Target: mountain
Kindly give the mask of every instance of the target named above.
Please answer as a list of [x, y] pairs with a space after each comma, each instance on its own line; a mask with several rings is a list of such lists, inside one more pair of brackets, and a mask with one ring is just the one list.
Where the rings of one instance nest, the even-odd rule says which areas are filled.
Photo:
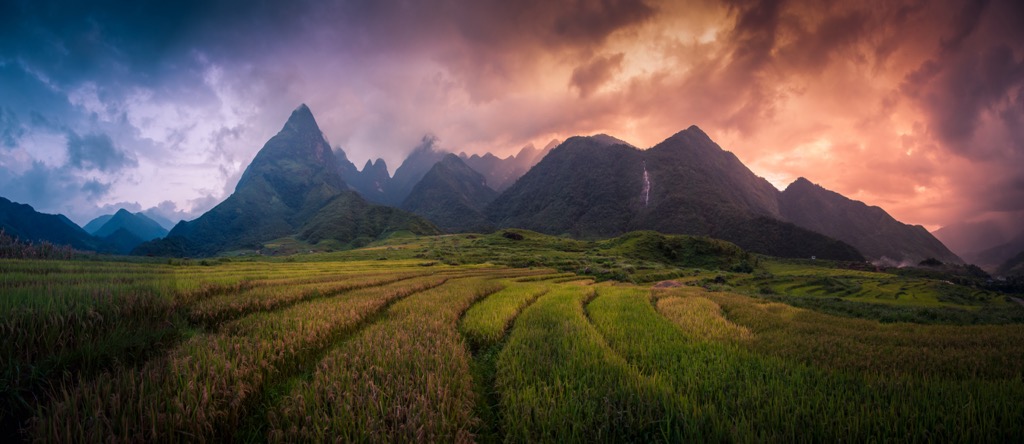
[[606, 238], [637, 230], [653, 230], [664, 233], [708, 236], [730, 241], [749, 251], [780, 256], [863, 260], [862, 256], [851, 246], [778, 219], [778, 191], [768, 182], [749, 171], [733, 154], [723, 150], [698, 128], [693, 126], [644, 151], [607, 135], [570, 138], [556, 148], [485, 209], [490, 220], [500, 227], [520, 227], [545, 233], [587, 238]]
[[780, 195], [779, 206], [782, 217], [798, 226], [824, 234], [851, 244], [869, 258], [887, 258], [897, 262], [917, 263], [928, 258], [934, 258], [946, 263], [963, 263], [961, 259], [921, 226], [913, 226], [901, 223], [877, 206], [869, 206], [861, 202], [853, 200], [815, 184], [801, 177], [788, 186]]
[[131, 213], [124, 209], [120, 209], [97, 229], [91, 233], [98, 237], [106, 237], [121, 229], [126, 230], [142, 241], [146, 241], [163, 237], [167, 235], [168, 231], [151, 219], [142, 213]]
[[422, 140], [421, 144], [416, 147], [396, 170], [389, 183], [387, 203], [393, 205], [398, 205], [404, 201], [413, 188], [427, 173], [432, 167], [444, 157], [447, 153], [436, 148], [436, 138], [425, 136]]
[[[315, 241], [331, 239], [344, 243], [354, 240], [353, 235], [366, 233], [378, 237], [394, 231], [408, 230], [418, 234], [436, 233], [436, 229], [418, 217], [393, 209], [382, 209], [365, 201], [342, 180], [337, 161], [308, 107], [302, 104], [291, 115], [280, 132], [267, 142], [244, 171], [232, 195], [196, 220], [177, 224], [165, 239], [144, 244], [134, 251], [138, 254], [196, 256], [205, 256], [236, 249], [258, 249], [264, 242], [296, 234], [301, 239]], [[346, 218], [344, 223], [333, 223], [336, 218]]]
[[1012, 260], [1019, 252], [1024, 251], [1024, 232], [1018, 235], [1006, 242], [978, 252], [974, 254], [973, 258], [975, 263], [983, 268], [991, 270], [1002, 270], [1001, 264]]
[[16, 203], [4, 198], [0, 197], [0, 228], [8, 235], [31, 243], [46, 242], [58, 245], [67, 245], [80, 250], [100, 250], [101, 242], [76, 225], [72, 223], [62, 215], [55, 215], [37, 212], [31, 205]]
[[83, 228], [87, 233], [94, 234], [98, 230], [108, 221], [114, 216], [112, 213], [107, 215], [102, 215], [95, 218], [86, 224]]
[[977, 253], [997, 246], [1006, 243], [1013, 237], [1009, 228], [995, 220], [985, 218], [985, 220], [955, 223], [943, 227], [931, 233], [952, 251], [966, 261], [974, 263]]
[[464, 153], [460, 153], [459, 157], [470, 167], [484, 176], [491, 188], [499, 192], [503, 191], [509, 187], [549, 152], [561, 142], [553, 140], [542, 149], [538, 150], [531, 144], [524, 147], [515, 155], [502, 159], [490, 153], [468, 156]]
[[428, 171], [412, 190], [399, 207], [425, 217], [446, 232], [493, 232], [493, 226], [487, 219], [482, 209], [497, 196], [497, 192], [489, 187], [483, 175], [470, 167], [459, 157], [453, 154], [447, 154]]
[[177, 223], [159, 214], [153, 207], [142, 212], [136, 214], [142, 214], [158, 224], [163, 228], [168, 231], [172, 229]]
[[346, 153], [340, 148], [336, 148], [334, 153], [338, 163], [342, 180], [366, 199], [378, 203], [387, 203], [389, 195], [386, 191], [391, 188], [390, 184], [391, 178], [386, 164], [383, 159], [377, 159], [374, 163], [368, 160], [361, 171], [348, 159]]
[[137, 247], [146, 241], [138, 236], [127, 228], [121, 227], [102, 238], [104, 247], [108, 252], [125, 255], [129, 254]]
[[997, 271], [1000, 275], [1009, 276], [1024, 276], [1024, 248], [1018, 253], [1009, 259], [1000, 266]]

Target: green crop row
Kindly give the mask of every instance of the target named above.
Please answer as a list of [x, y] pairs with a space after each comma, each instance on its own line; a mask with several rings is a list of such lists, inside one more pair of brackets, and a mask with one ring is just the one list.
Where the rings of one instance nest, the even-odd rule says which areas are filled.
[[278, 312], [258, 313], [224, 325], [219, 333], [194, 336], [161, 358], [148, 362], [141, 370], [118, 370], [61, 391], [55, 401], [41, 411], [32, 425], [32, 434], [42, 440], [67, 442], [126, 441], [159, 441], [208, 440], [218, 436], [230, 436], [241, 420], [246, 410], [267, 382], [285, 373], [303, 360], [314, 358], [337, 337], [357, 326], [368, 316], [400, 298], [443, 284], [449, 277], [417, 278], [379, 287], [358, 290], [338, 296], [299, 304]]
[[834, 372], [783, 359], [751, 353], [739, 345], [726, 342], [712, 342], [687, 334], [689, 327], [681, 328], [656, 312], [645, 290], [624, 288], [601, 288], [597, 298], [587, 307], [595, 325], [614, 350], [649, 377], [666, 382], [683, 401], [674, 404], [682, 439], [690, 440], [779, 442], [806, 441], [882, 441], [1005, 442], [1021, 435], [1020, 419], [1024, 410], [1018, 401], [1024, 394], [1024, 387], [1019, 380], [999, 380], [912, 378], [874, 378], [853, 372]]
[[311, 380], [301, 382], [268, 414], [269, 440], [273, 442], [293, 441], [314, 442], [334, 441], [351, 442], [465, 442], [471, 440], [476, 420], [473, 415], [475, 401], [472, 389], [468, 349], [455, 327], [459, 317], [472, 303], [500, 289], [498, 282], [476, 278], [456, 281], [413, 296], [392, 306], [382, 321], [374, 324], [327, 355], [317, 366]]
[[476, 304], [467, 311], [461, 322], [461, 330], [474, 350], [497, 344], [504, 336], [513, 319], [519, 314], [521, 310], [548, 291], [550, 284], [542, 283], [518, 283], [490, 296]]
[[641, 375], [608, 347], [599, 333], [588, 323], [582, 304], [595, 293], [592, 287], [565, 285], [554, 288], [523, 311], [517, 320], [506, 345], [498, 357], [496, 386], [500, 399], [500, 427], [507, 442], [615, 442], [664, 440], [668, 438], [665, 434], [671, 427], [666, 415], [668, 393], [659, 381]]

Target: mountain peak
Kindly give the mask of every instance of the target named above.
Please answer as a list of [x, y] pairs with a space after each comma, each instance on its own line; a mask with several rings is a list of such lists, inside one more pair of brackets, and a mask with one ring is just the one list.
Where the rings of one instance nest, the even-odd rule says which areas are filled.
[[296, 132], [303, 132], [314, 131], [320, 134], [320, 130], [311, 111], [307, 105], [302, 104], [291, 113], [291, 114], [284, 127], [286, 129], [290, 129]]
[[787, 190], [792, 187], [795, 189], [811, 187], [816, 186], [811, 181], [806, 178], [801, 176], [799, 177], [787, 187]]
[[133, 214], [123, 208], [120, 208], [115, 214], [115, 216], [119, 216], [123, 217], [132, 215]]

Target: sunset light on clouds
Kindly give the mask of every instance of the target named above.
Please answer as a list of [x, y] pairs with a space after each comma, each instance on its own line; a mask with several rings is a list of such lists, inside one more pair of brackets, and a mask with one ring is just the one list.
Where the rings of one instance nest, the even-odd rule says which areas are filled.
[[382, 156], [393, 170], [427, 133], [438, 137], [444, 150], [511, 155], [530, 142], [536, 146], [579, 134], [606, 133], [646, 148], [693, 124], [780, 189], [802, 176], [849, 197], [882, 207], [899, 220], [932, 228], [985, 217], [1024, 220], [1024, 3], [1017, 1], [602, 1], [177, 2], [86, 5], [78, 2], [13, 1], [0, 5], [0, 185], [6, 198], [35, 205], [41, 211], [66, 213], [78, 223], [121, 206], [137, 211], [156, 206], [168, 217], [194, 217], [229, 195], [249, 161], [299, 103], [308, 103], [330, 143], [343, 148], [355, 165]]

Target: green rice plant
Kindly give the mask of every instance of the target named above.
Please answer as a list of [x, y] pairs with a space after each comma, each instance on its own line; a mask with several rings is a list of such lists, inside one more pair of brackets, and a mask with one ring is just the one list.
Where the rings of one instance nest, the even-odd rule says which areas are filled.
[[344, 292], [362, 288], [377, 286], [426, 275], [422, 273], [391, 273], [360, 275], [333, 275], [330, 280], [302, 285], [275, 286], [269, 285], [262, 285], [247, 291], [216, 296], [199, 301], [189, 308], [188, 315], [191, 322], [208, 326], [216, 325], [226, 320], [235, 318], [252, 312], [272, 310], [299, 302], [316, 298], [333, 296]]
[[[957, 379], [980, 378], [990, 379], [999, 378], [1020, 379], [1024, 374], [1024, 329], [1019, 325], [927, 325], [908, 323], [881, 323], [876, 321], [837, 316], [729, 293], [707, 293], [702, 295], [719, 303], [732, 321], [752, 331], [753, 340], [746, 342], [750, 349], [766, 354], [783, 357], [834, 370], [852, 370], [869, 374], [952, 378]], [[658, 309], [668, 315], [659, 302]]]
[[397, 300], [445, 283], [448, 276], [417, 278], [384, 286], [353, 291], [338, 297], [321, 299], [299, 304], [279, 312], [259, 313], [225, 324], [219, 333], [194, 336], [162, 357], [151, 361], [137, 371], [118, 370], [61, 390], [51, 404], [41, 409], [29, 430], [35, 438], [46, 441], [91, 442], [106, 440], [135, 441], [157, 441], [204, 440], [231, 436], [254, 398], [269, 381], [286, 374], [306, 360], [316, 358], [323, 349], [342, 334], [359, 326], [364, 319]]
[[[1014, 380], [944, 379], [925, 377], [899, 377], [877, 378], [852, 372], [829, 371], [793, 361], [752, 353], [736, 343], [707, 341], [689, 334], [655, 311], [646, 290], [617, 287], [599, 288], [599, 295], [587, 308], [595, 327], [607, 338], [608, 344], [644, 374], [666, 382], [685, 401], [677, 404], [676, 416], [683, 418], [682, 439], [694, 441], [746, 441], [769, 442], [818, 441], [915, 441], [998, 442], [1019, 441], [1024, 432], [1020, 424], [1024, 409], [1017, 400], [1024, 396], [1024, 386], [1019, 378]], [[731, 311], [723, 305], [728, 317]]]
[[473, 415], [475, 403], [468, 350], [456, 327], [459, 316], [476, 301], [502, 288], [496, 281], [475, 278], [456, 280], [396, 303], [387, 312], [385, 318], [330, 352], [317, 366], [311, 380], [300, 382], [266, 417], [271, 429], [267, 437], [270, 442], [293, 441], [320, 442], [330, 440], [340, 441], [431, 442], [471, 442], [476, 420]]
[[549, 284], [521, 284], [517, 283], [488, 297], [470, 308], [462, 319], [460, 325], [460, 329], [473, 349], [477, 350], [497, 344], [504, 336], [513, 319], [527, 306], [549, 290]]
[[665, 297], [657, 299], [657, 310], [682, 329], [687, 335], [704, 340], [719, 341], [739, 341], [750, 340], [752, 336], [750, 330], [745, 327], [736, 325], [723, 317], [721, 308], [718, 304], [709, 299], [701, 297]]
[[501, 429], [507, 442], [610, 442], [667, 440], [674, 425], [667, 413], [672, 401], [666, 388], [659, 380], [642, 376], [624, 360], [612, 351], [588, 321], [583, 309], [583, 302], [594, 295], [593, 287], [564, 285], [555, 287], [524, 310], [517, 320], [506, 345], [498, 357], [496, 384], [500, 399]]

